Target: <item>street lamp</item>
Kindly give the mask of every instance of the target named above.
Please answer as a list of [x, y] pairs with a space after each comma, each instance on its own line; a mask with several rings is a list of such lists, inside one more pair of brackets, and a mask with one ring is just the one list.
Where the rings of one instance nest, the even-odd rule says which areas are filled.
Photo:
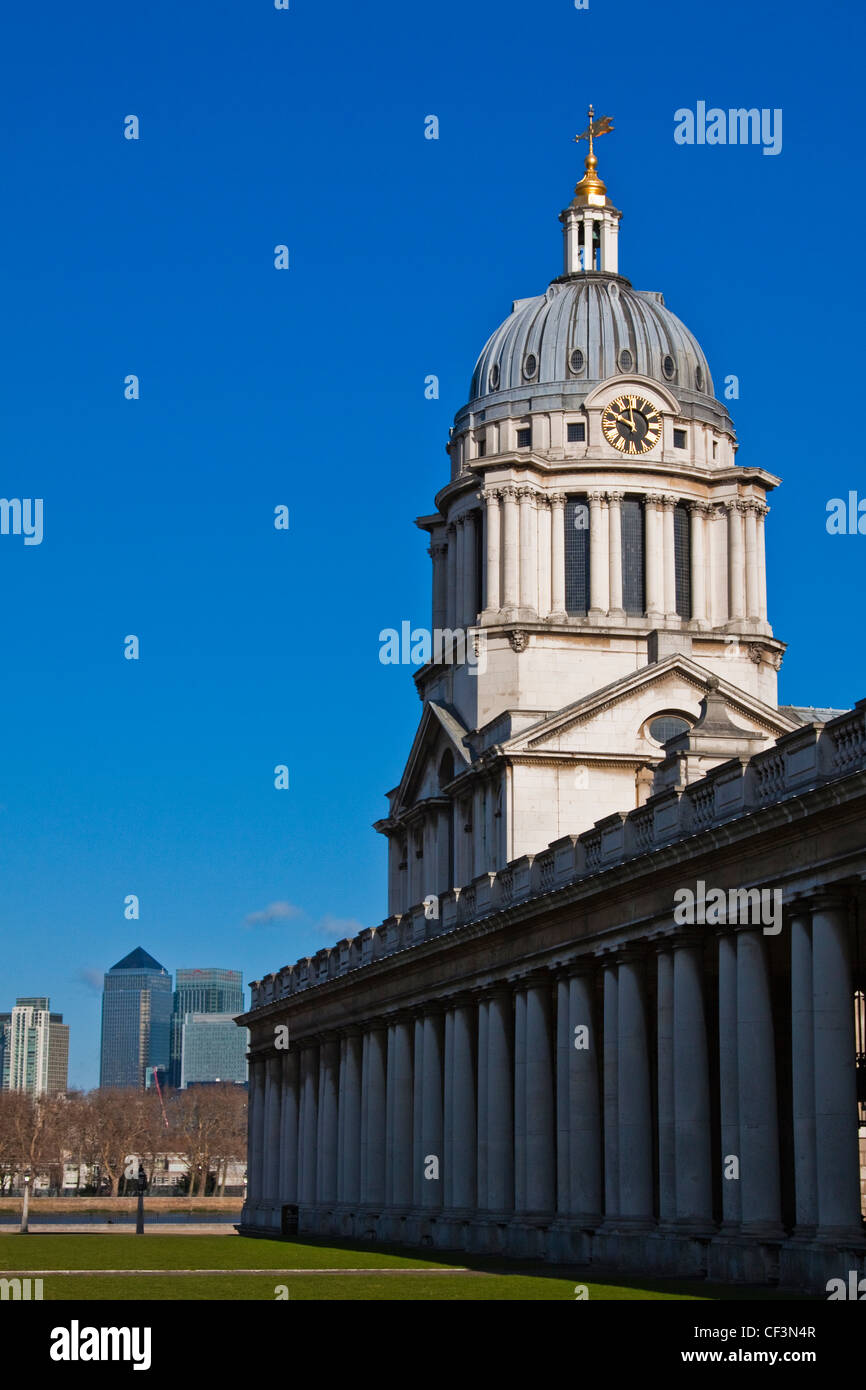
[[137, 1207], [136, 1234], [144, 1234], [144, 1196], [147, 1186], [147, 1178], [143, 1166], [139, 1165], [137, 1180], [137, 1192], [138, 1196]]
[[25, 1174], [24, 1183], [24, 1194], [19, 1234], [29, 1233], [29, 1218], [30, 1188], [31, 1176], [29, 1172]]

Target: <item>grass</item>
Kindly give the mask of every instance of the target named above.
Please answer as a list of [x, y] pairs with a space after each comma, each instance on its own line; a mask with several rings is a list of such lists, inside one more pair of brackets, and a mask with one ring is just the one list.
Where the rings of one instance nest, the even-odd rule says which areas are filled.
[[[704, 1283], [633, 1278], [588, 1278], [588, 1271], [524, 1262], [503, 1263], [454, 1252], [397, 1249], [347, 1241], [337, 1245], [314, 1239], [282, 1241], [232, 1235], [77, 1234], [0, 1235], [0, 1275], [13, 1276], [16, 1271], [42, 1271], [45, 1300], [94, 1301], [276, 1300], [278, 1286], [286, 1286], [291, 1301], [575, 1301], [575, 1284], [588, 1284], [590, 1301], [777, 1299], [786, 1297], [773, 1290], [709, 1285]], [[313, 1273], [322, 1269], [348, 1271], [336, 1274]], [[93, 1271], [75, 1275], [49, 1271]], [[137, 1272], [115, 1275], [104, 1272], [113, 1270]]]

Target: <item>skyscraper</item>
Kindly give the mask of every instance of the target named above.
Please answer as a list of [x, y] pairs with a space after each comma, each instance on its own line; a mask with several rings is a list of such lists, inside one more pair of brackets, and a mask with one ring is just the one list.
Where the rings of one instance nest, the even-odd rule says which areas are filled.
[[18, 998], [12, 1012], [0, 1014], [0, 1088], [36, 1094], [62, 1092], [67, 1088], [69, 1029], [60, 1013], [51, 1013], [49, 997]]
[[247, 1079], [247, 1063], [248, 1031], [237, 1027], [232, 1013], [188, 1013], [184, 1015], [181, 1031], [182, 1041], [180, 1087], [211, 1082], [228, 1082], [242, 1085]]
[[[184, 1025], [187, 1015], [236, 1015], [242, 1012], [244, 1005], [243, 977], [240, 971], [212, 968], [178, 969], [174, 994], [171, 1033], [171, 1057], [169, 1073], [169, 1084], [176, 1087], [183, 1086], [182, 1067]], [[214, 1079], [218, 1075], [224, 1079], [245, 1080], [245, 1067], [242, 1075], [237, 1076], [238, 1058], [236, 1042], [228, 1041], [230, 1034], [222, 1032], [226, 1050], [219, 1070], [211, 1077], [196, 1077], [196, 1079]], [[215, 1065], [221, 1061], [218, 1046], [213, 1058]], [[216, 1045], [212, 1042], [208, 1045], [211, 1049]], [[218, 1035], [210, 1033], [211, 1040]]]
[[160, 1067], [165, 1074], [169, 1065], [172, 991], [171, 977], [164, 967], [139, 946], [106, 972], [104, 979], [100, 1081], [102, 1087], [144, 1087], [147, 1067]]

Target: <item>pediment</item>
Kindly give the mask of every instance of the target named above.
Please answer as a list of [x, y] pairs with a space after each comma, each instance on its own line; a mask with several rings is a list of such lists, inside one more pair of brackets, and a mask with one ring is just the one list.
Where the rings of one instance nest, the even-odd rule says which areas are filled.
[[596, 754], [659, 757], [664, 750], [645, 733], [647, 721], [660, 714], [680, 714], [694, 725], [701, 715], [702, 703], [712, 689], [721, 700], [730, 723], [747, 735], [757, 734], [769, 743], [796, 726], [790, 719], [733, 684], [716, 678], [711, 672], [679, 653], [661, 662], [646, 666], [542, 719], [501, 745], [505, 755]]
[[[450, 708], [437, 702], [427, 701], [399, 784], [392, 796], [390, 817], [396, 817], [419, 802], [440, 794], [443, 784], [469, 767], [470, 759], [464, 740], [469, 732], [462, 722]], [[447, 760], [448, 754], [453, 766], [452, 778], [443, 777], [443, 759]]]

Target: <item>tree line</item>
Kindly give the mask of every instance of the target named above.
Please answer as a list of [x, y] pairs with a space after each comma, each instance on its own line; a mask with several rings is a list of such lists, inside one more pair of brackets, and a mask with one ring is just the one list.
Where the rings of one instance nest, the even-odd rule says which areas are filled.
[[223, 1193], [229, 1163], [245, 1161], [247, 1095], [243, 1087], [216, 1084], [164, 1093], [163, 1100], [155, 1090], [109, 1089], [36, 1096], [16, 1091], [0, 1091], [0, 1193], [15, 1189], [28, 1174], [32, 1183], [43, 1178], [53, 1191], [63, 1191], [65, 1166], [78, 1168], [78, 1190], [113, 1196], [120, 1195], [130, 1156], [138, 1158], [150, 1183], [161, 1159], [171, 1156], [183, 1160], [189, 1180], [189, 1196], [206, 1194], [210, 1177], [214, 1192]]

